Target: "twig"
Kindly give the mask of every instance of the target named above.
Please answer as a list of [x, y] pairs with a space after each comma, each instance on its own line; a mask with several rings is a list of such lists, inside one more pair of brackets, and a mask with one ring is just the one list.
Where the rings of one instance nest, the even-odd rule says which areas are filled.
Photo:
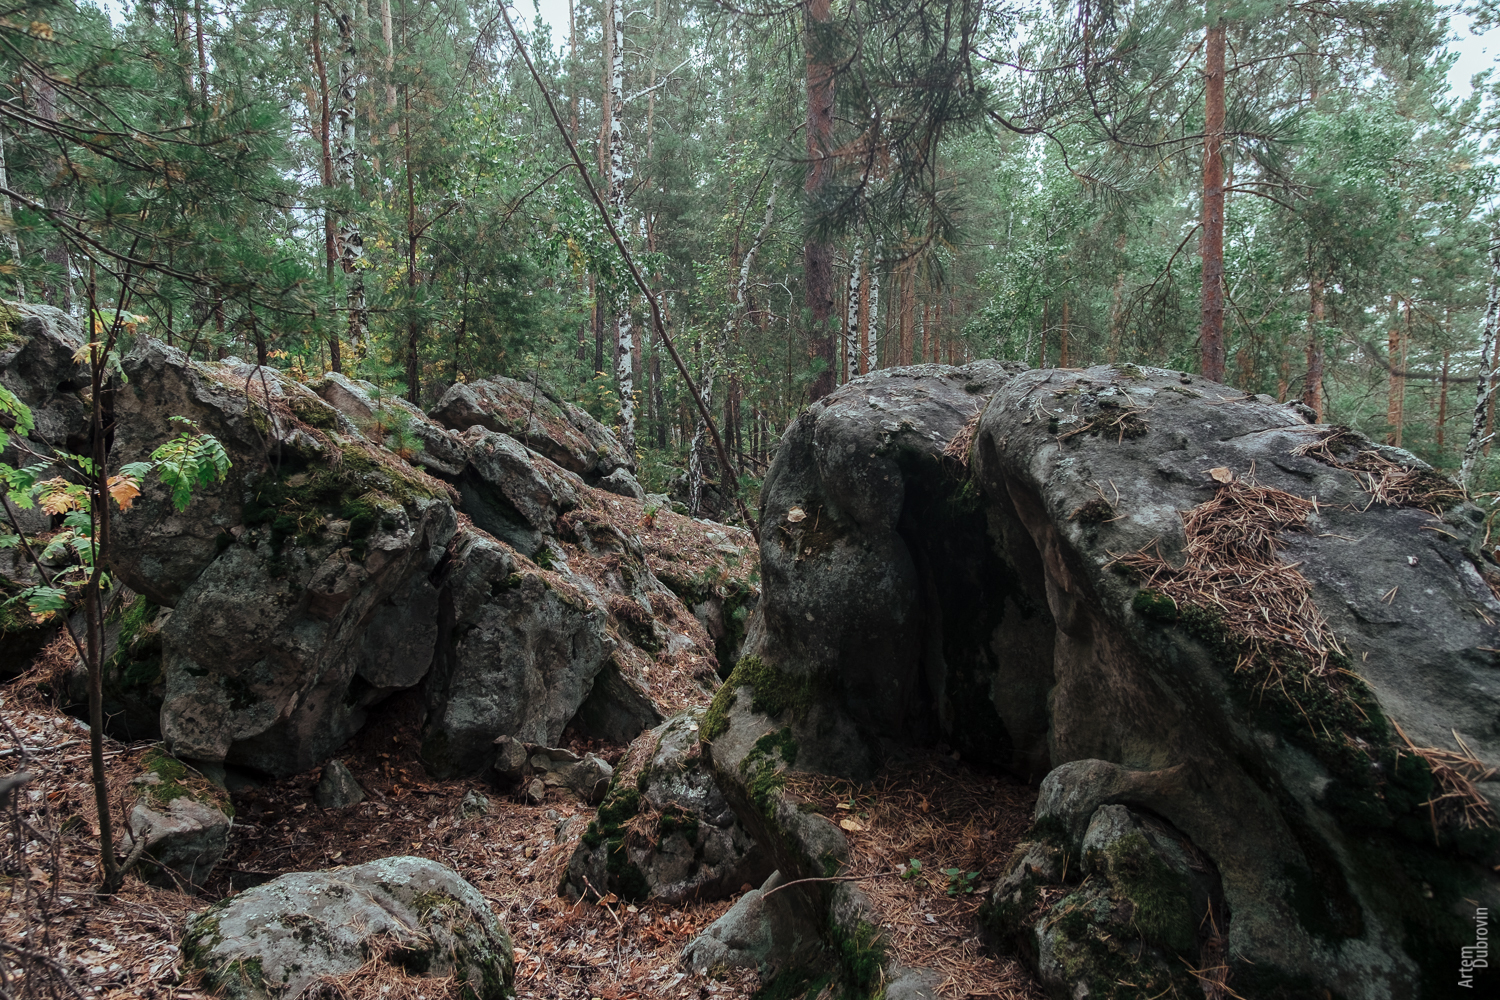
[[874, 874], [825, 877], [816, 877], [800, 879], [778, 885], [762, 894], [762, 900], [786, 888], [800, 884], [811, 883], [862, 881], [884, 877], [897, 876], [900, 872], [883, 872]]

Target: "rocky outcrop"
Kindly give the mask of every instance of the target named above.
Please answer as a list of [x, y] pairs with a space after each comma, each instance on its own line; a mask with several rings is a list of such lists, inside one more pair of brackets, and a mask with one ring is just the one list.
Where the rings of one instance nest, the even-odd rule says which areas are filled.
[[[114, 521], [110, 568], [122, 585], [111, 599], [106, 626], [106, 706], [118, 735], [165, 739], [174, 753], [205, 767], [225, 765], [281, 777], [325, 762], [390, 694], [419, 687], [426, 707], [423, 753], [435, 775], [484, 774], [495, 759], [497, 737], [556, 746], [566, 728], [623, 742], [712, 691], [718, 669], [712, 637], [688, 607], [654, 575], [642, 530], [670, 539], [652, 552], [706, 549], [686, 560], [713, 576], [708, 590], [754, 594], [754, 553], [729, 559], [702, 542], [712, 527], [669, 513], [646, 519], [641, 501], [595, 488], [542, 453], [557, 454], [596, 479], [628, 468], [610, 434], [580, 410], [552, 401], [519, 426], [539, 451], [497, 429], [519, 389], [501, 379], [476, 396], [479, 417], [454, 430], [372, 385], [331, 373], [308, 386], [282, 372], [237, 361], [201, 362], [143, 335], [123, 361], [124, 379], [111, 386], [112, 462], [139, 460], [183, 430], [179, 417], [221, 442], [233, 463], [227, 480], [198, 488], [184, 512], [155, 481]], [[46, 311], [14, 327], [0, 376], [37, 407], [77, 406], [76, 332], [65, 316]], [[56, 627], [20, 621], [33, 652], [51, 638]]]
[[475, 426], [511, 437], [536, 450], [561, 467], [595, 484], [620, 469], [632, 472], [636, 465], [612, 434], [580, 408], [561, 399], [538, 384], [517, 381], [499, 376], [470, 383], [458, 383], [448, 388], [432, 411], [432, 418], [453, 431], [464, 431]]
[[286, 875], [223, 900], [189, 920], [181, 948], [185, 967], [200, 972], [209, 986], [230, 1000], [271, 1000], [296, 997], [321, 980], [353, 972], [373, 959], [413, 976], [454, 977], [476, 1000], [504, 1000], [513, 996], [514, 954], [511, 939], [478, 891], [449, 868], [423, 857], [391, 857], [352, 867]]
[[1044, 786], [1036, 826], [992, 900], [992, 927], [1031, 958], [1058, 995], [1125, 996], [1119, 981], [1178, 981], [1185, 966], [1224, 956], [1229, 988], [1245, 996], [1280, 996], [1293, 986], [1349, 997], [1415, 996], [1442, 989], [1460, 948], [1473, 942], [1473, 907], [1500, 905], [1492, 769], [1500, 760], [1500, 686], [1492, 652], [1500, 647], [1494, 561], [1482, 547], [1481, 514], [1413, 456], [1334, 428], [1309, 425], [1300, 410], [1173, 372], [1127, 366], [1032, 373], [980, 364], [962, 370], [927, 366], [858, 378], [809, 408], [789, 429], [763, 490], [761, 552], [766, 591], [739, 662], [702, 725], [721, 789], [788, 879], [836, 871], [838, 856], [783, 791], [789, 769], [865, 777], [879, 764], [883, 739], [938, 740]]
[[704, 712], [686, 712], [641, 735], [627, 753], [615, 775], [596, 818], [583, 833], [563, 879], [561, 891], [572, 899], [611, 892], [628, 899], [656, 898], [675, 903], [694, 898], [720, 898], [766, 877], [767, 854], [751, 840], [727, 803], [703, 757], [699, 735]]

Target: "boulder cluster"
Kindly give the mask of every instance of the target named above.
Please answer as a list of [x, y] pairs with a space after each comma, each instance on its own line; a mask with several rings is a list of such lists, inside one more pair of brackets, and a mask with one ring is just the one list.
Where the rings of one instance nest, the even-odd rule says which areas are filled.
[[[502, 379], [452, 387], [429, 414], [336, 374], [307, 380], [230, 359], [208, 364], [141, 337], [107, 403], [116, 456], [149, 454], [184, 416], [225, 443], [235, 468], [182, 514], [150, 489], [117, 524], [107, 683], [115, 717], [210, 776], [293, 774], [328, 761], [382, 699], [413, 690], [424, 704], [422, 758], [433, 776], [488, 774], [537, 798], [560, 786], [599, 809], [582, 827], [559, 891], [571, 897], [671, 900], [745, 895], [682, 955], [699, 972], [736, 964], [840, 979], [846, 996], [934, 997], [939, 976], [889, 959], [878, 914], [848, 872], [850, 846], [841, 827], [798, 795], [797, 772], [867, 782], [903, 747], [939, 745], [1040, 789], [1033, 824], [986, 893], [982, 921], [990, 945], [1022, 956], [1053, 996], [1413, 997], [1447, 995], [1484, 914], [1500, 911], [1500, 578], [1484, 512], [1414, 455], [1311, 420], [1307, 410], [1172, 371], [1124, 365], [1040, 371], [993, 361], [887, 370], [854, 379], [804, 411], [787, 429], [762, 488], [758, 536], [669, 514], [666, 497], [645, 497], [609, 431], [535, 385]], [[293, 992], [305, 977], [281, 932], [257, 932], [268, 909], [297, 913], [337, 966], [352, 949], [333, 903], [441, 945], [441, 964], [486, 997], [509, 989], [509, 941], [454, 876], [402, 857], [248, 891], [195, 920], [185, 950]], [[0, 379], [37, 410], [34, 447], [77, 447], [86, 378], [72, 358], [79, 339], [54, 312], [28, 309], [0, 354]], [[163, 759], [141, 784], [132, 837], [176, 828], [217, 796]], [[616, 765], [556, 747], [568, 727], [632, 745]], [[165, 864], [192, 882], [221, 834], [202, 822], [197, 845]], [[328, 765], [329, 802], [352, 801], [360, 790]], [[19, 651], [44, 639], [9, 621], [0, 641]], [[9, 579], [24, 582], [27, 568], [0, 551]]]

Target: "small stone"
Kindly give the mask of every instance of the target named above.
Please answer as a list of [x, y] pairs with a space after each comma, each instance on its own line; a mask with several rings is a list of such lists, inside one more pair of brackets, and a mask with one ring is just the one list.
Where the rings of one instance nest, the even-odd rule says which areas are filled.
[[465, 795], [461, 802], [459, 809], [459, 819], [465, 819], [487, 815], [490, 811], [490, 803], [488, 798], [471, 789]]
[[527, 797], [533, 804], [539, 804], [544, 798], [546, 787], [542, 779], [536, 778], [531, 781], [527, 789]]
[[333, 759], [324, 766], [321, 778], [314, 792], [314, 800], [322, 809], [341, 809], [356, 804], [366, 798], [365, 793], [347, 767], [341, 760]]

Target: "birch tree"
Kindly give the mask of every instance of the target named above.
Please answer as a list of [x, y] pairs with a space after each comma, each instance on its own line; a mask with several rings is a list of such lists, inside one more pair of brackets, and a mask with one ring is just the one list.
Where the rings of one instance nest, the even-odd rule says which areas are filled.
[[[623, 0], [617, 0], [611, 4], [612, 12], [610, 31], [612, 42], [609, 101], [612, 110], [608, 125], [609, 157], [609, 202], [619, 231], [623, 234], [629, 231], [624, 218], [627, 172], [625, 164], [625, 145], [621, 119], [623, 112], [624, 40], [624, 21]], [[635, 452], [634, 351], [630, 295], [621, 295], [616, 318], [615, 356], [620, 408], [620, 441], [627, 453], [633, 456]]]
[[1486, 433], [1487, 418], [1500, 374], [1500, 364], [1496, 356], [1497, 325], [1500, 321], [1500, 232], [1491, 236], [1490, 273], [1486, 305], [1481, 328], [1480, 361], [1476, 387], [1476, 399], [1470, 433], [1464, 449], [1459, 479], [1466, 490], [1473, 487], [1480, 450], [1489, 442], [1491, 435]]
[[334, 158], [335, 183], [343, 190], [344, 203], [340, 208], [338, 234], [341, 266], [349, 281], [346, 299], [348, 340], [358, 349], [363, 349], [368, 326], [364, 281], [361, 265], [364, 254], [362, 233], [356, 211], [358, 196], [356, 169], [358, 154], [356, 143], [356, 100], [358, 84], [356, 19], [361, 6], [356, 0], [347, 11], [336, 15], [341, 47], [339, 68], [336, 144]]

